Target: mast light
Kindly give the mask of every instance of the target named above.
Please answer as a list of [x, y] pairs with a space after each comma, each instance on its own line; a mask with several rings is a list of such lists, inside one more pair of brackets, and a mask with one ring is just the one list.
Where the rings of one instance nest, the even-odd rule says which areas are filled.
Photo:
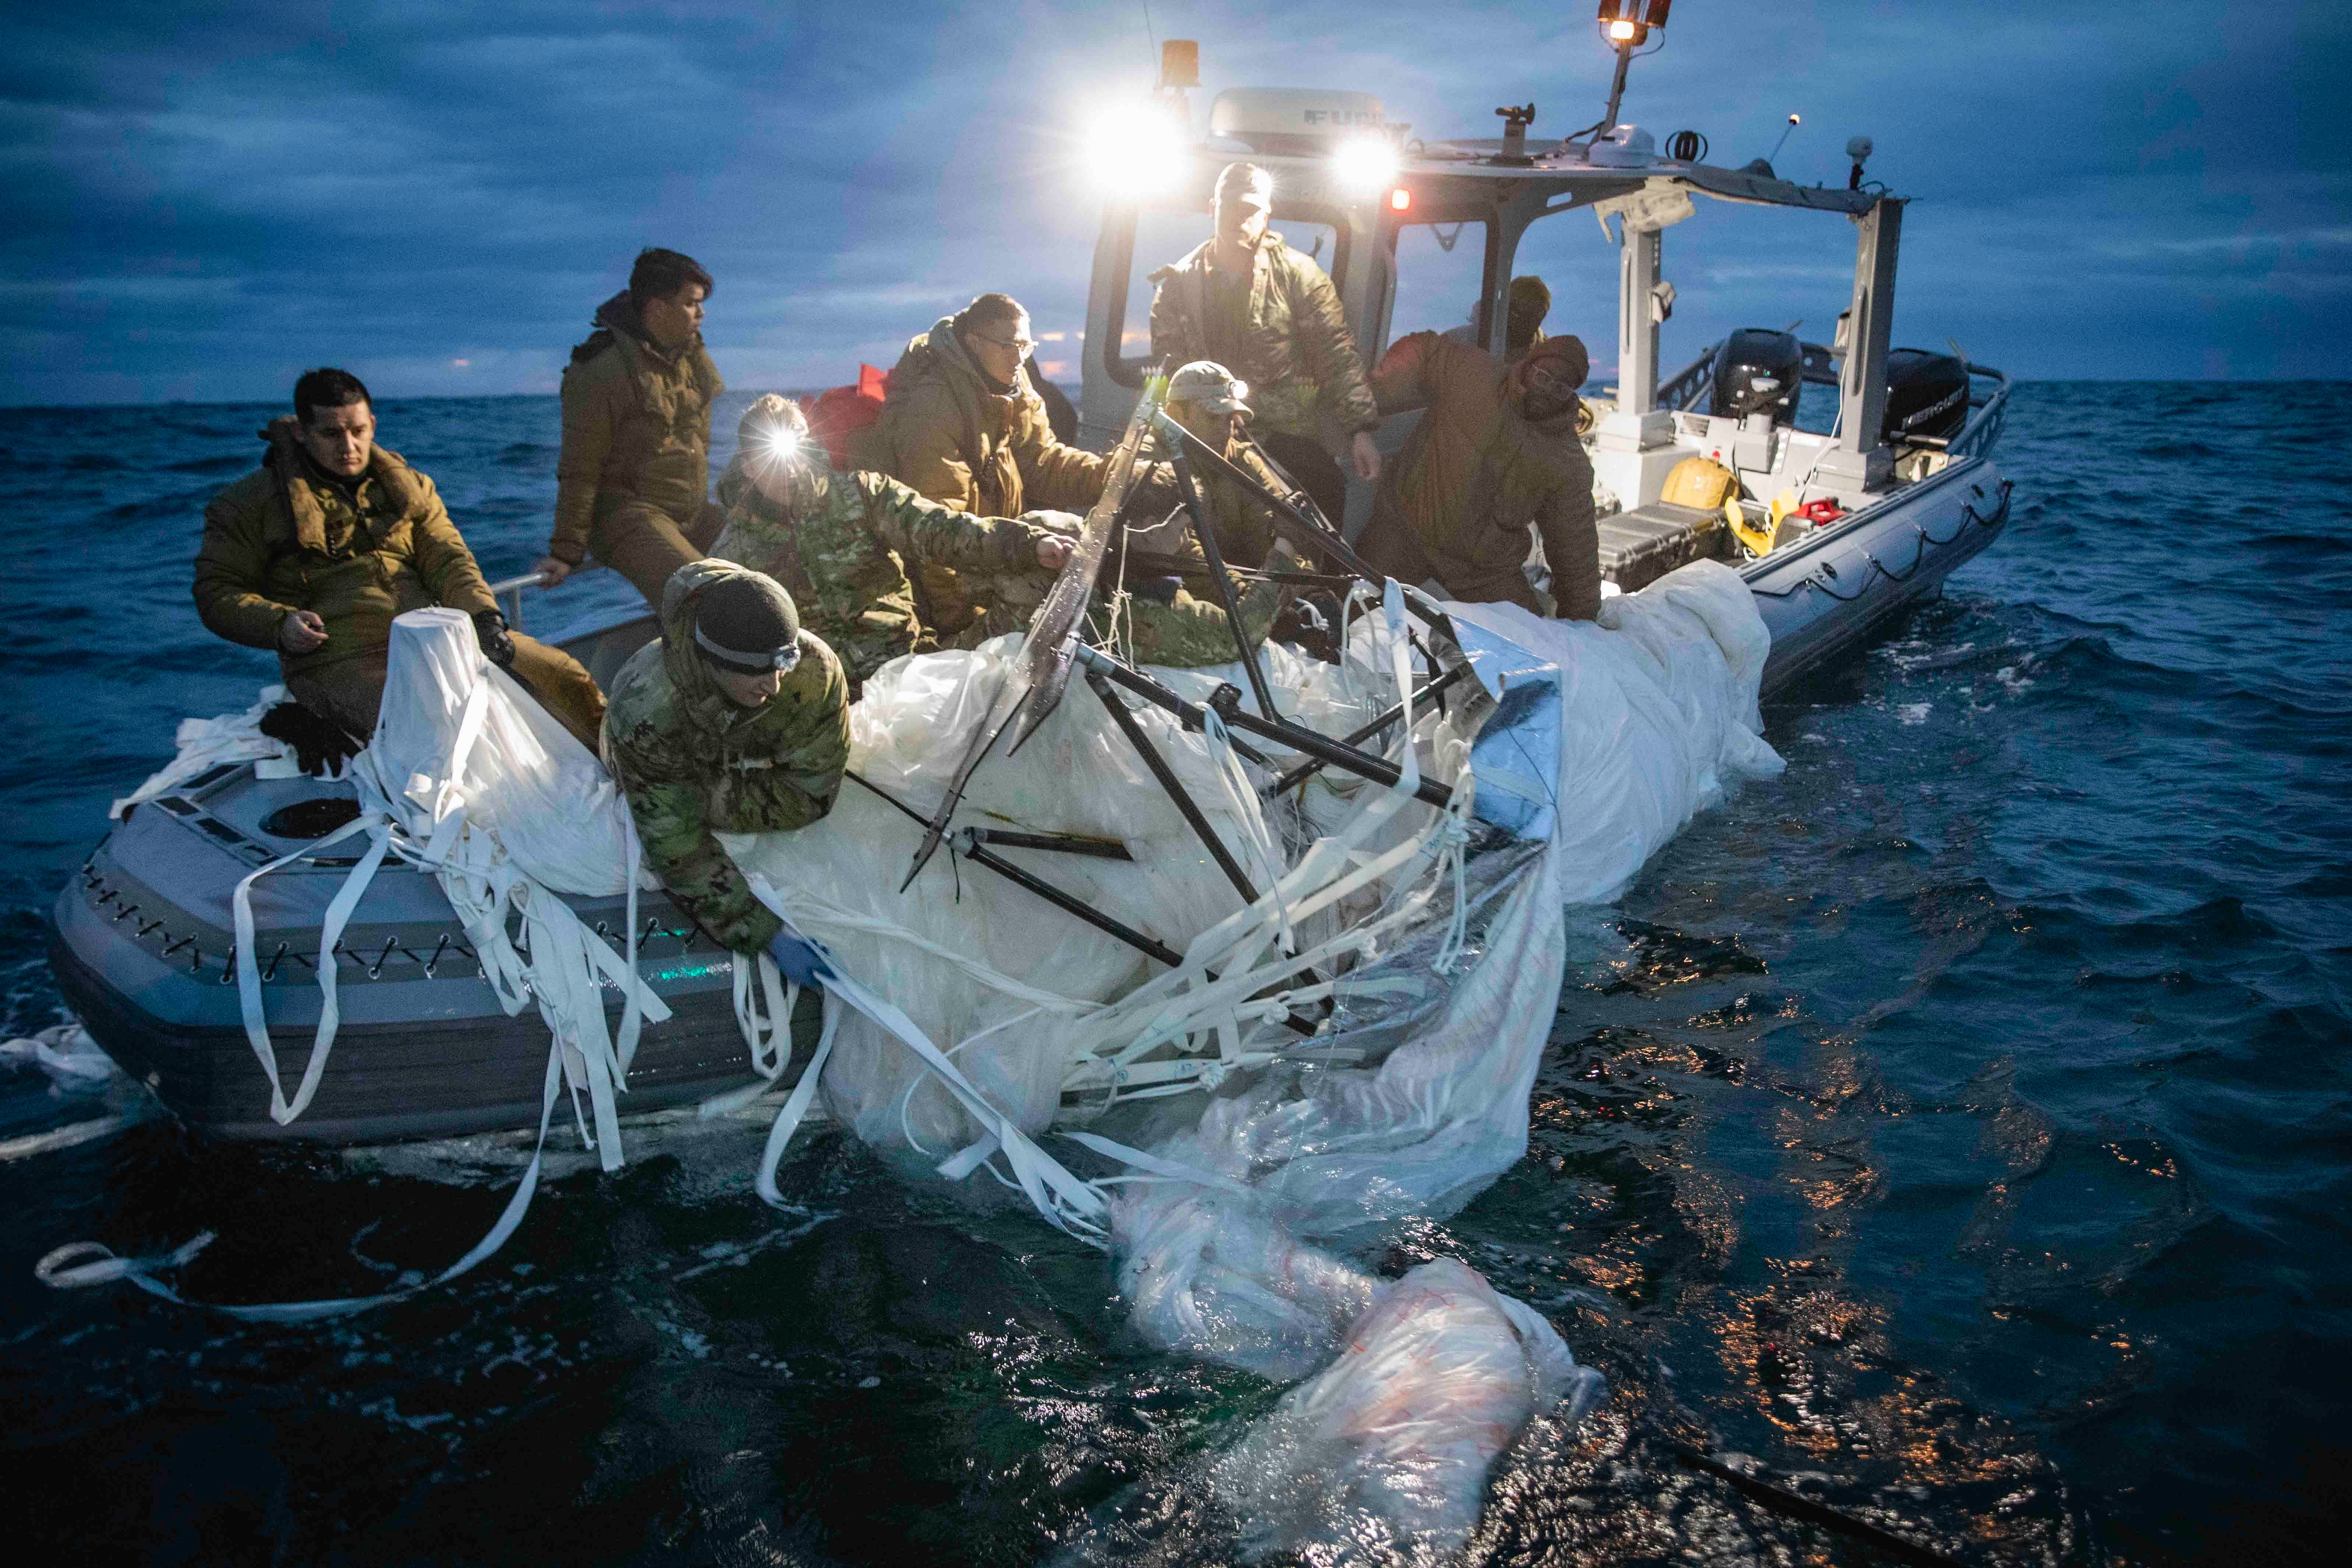
[[1611, 45], [1637, 47], [1645, 43], [1652, 29], [1663, 30], [1666, 24], [1672, 0], [1600, 0], [1598, 20], [1604, 37]]
[[1671, 0], [1600, 0], [1596, 22], [1601, 37], [1617, 56], [1614, 76], [1605, 112], [1591, 132], [1594, 145], [1607, 137], [1616, 125], [1631, 58], [1656, 33], [1662, 35], [1671, 8]]

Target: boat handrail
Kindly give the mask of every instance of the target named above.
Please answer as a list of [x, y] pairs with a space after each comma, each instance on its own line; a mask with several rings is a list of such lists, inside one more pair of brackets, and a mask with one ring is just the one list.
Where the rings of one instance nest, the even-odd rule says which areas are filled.
[[1695, 361], [1658, 387], [1654, 395], [1656, 406], [1678, 412], [1689, 410], [1711, 387], [1715, 356], [1721, 344], [1719, 341], [1706, 347]]
[[1968, 422], [1948, 441], [1945, 448], [1952, 460], [1986, 455], [1997, 440], [2005, 422], [2005, 404], [2012, 384], [2006, 373], [1969, 362], [1966, 368], [1971, 376], [1985, 376], [1998, 384], [1981, 404], [1975, 404]]
[[[2005, 421], [2005, 405], [2011, 384], [2006, 373], [1970, 362], [1965, 366], [1971, 376], [1986, 377], [1998, 384], [1979, 402], [1971, 391], [1971, 415], [1963, 428], [1939, 446], [1954, 458], [1985, 455], [1998, 440]], [[1707, 346], [1696, 360], [1660, 386], [1656, 395], [1657, 406], [1679, 412], [1690, 410], [1712, 387], [1714, 357], [1721, 341]]]
[[[502, 611], [511, 630], [524, 631], [523, 600], [522, 592], [525, 588], [543, 586], [551, 588], [554, 584], [546, 584], [543, 573], [535, 571], [488, 584], [488, 588], [494, 599], [502, 601]], [[585, 562], [572, 569], [567, 577], [600, 569], [600, 563]]]

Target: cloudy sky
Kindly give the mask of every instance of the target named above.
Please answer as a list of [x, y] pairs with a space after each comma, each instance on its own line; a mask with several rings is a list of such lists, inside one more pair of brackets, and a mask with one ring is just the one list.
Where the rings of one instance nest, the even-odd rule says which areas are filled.
[[[1152, 34], [1200, 39], [1205, 92], [1242, 84], [1370, 89], [1418, 135], [1492, 135], [1496, 103], [1537, 101], [1537, 135], [1570, 131], [1598, 115], [1610, 67], [1584, 5], [1186, 0], [990, 5], [402, 0], [397, 4], [257, 0], [202, 11], [170, 0], [110, 0], [98, 5], [11, 6], [0, 23], [0, 159], [11, 214], [0, 232], [0, 405], [276, 398], [305, 364], [343, 363], [386, 395], [549, 391], [590, 313], [646, 243], [689, 250], [719, 278], [706, 333], [730, 384], [803, 387], [839, 382], [984, 287], [1021, 296], [1045, 332], [1078, 328], [1099, 197], [1082, 159], [1084, 129], [1107, 93], [1149, 85]], [[1683, 0], [1662, 53], [1637, 62], [1625, 118], [1661, 132], [1696, 127], [1726, 164], [1768, 152], [1791, 110], [1804, 117], [1778, 163], [1792, 178], [1842, 180], [1848, 135], [1875, 138], [1871, 174], [1916, 200], [1907, 214], [1897, 342], [1962, 341], [1971, 356], [2028, 377], [2352, 376], [2352, 5], [2209, 0]], [[1680, 300], [1663, 357], [1676, 364], [1728, 325], [1828, 322], [1843, 302], [1852, 237], [1841, 222], [1706, 205], [1665, 243]], [[1559, 288], [1554, 321], [1609, 355], [1612, 260], [1588, 216], [1539, 225], [1522, 254]]]

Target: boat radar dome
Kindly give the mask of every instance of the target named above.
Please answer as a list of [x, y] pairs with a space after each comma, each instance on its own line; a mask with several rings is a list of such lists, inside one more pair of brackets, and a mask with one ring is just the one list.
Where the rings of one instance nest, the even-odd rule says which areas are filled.
[[1250, 88], [1222, 90], [1210, 107], [1209, 136], [1238, 141], [1257, 153], [1272, 155], [1317, 155], [1330, 153], [1334, 144], [1355, 136], [1383, 135], [1385, 123], [1382, 101], [1368, 93], [1307, 89]]

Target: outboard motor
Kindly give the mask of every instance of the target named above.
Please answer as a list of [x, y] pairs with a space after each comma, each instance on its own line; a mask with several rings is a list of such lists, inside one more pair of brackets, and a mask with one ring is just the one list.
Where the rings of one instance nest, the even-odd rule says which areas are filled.
[[1965, 361], [1954, 355], [1916, 349], [1892, 349], [1887, 359], [1888, 390], [1881, 441], [1889, 444], [1926, 437], [1944, 440], [1959, 432], [1969, 412], [1970, 380]]
[[1769, 413], [1772, 424], [1787, 426], [1794, 424], [1802, 382], [1804, 350], [1799, 339], [1791, 332], [1750, 328], [1734, 331], [1724, 341], [1714, 360], [1710, 415], [1744, 419], [1752, 414]]

